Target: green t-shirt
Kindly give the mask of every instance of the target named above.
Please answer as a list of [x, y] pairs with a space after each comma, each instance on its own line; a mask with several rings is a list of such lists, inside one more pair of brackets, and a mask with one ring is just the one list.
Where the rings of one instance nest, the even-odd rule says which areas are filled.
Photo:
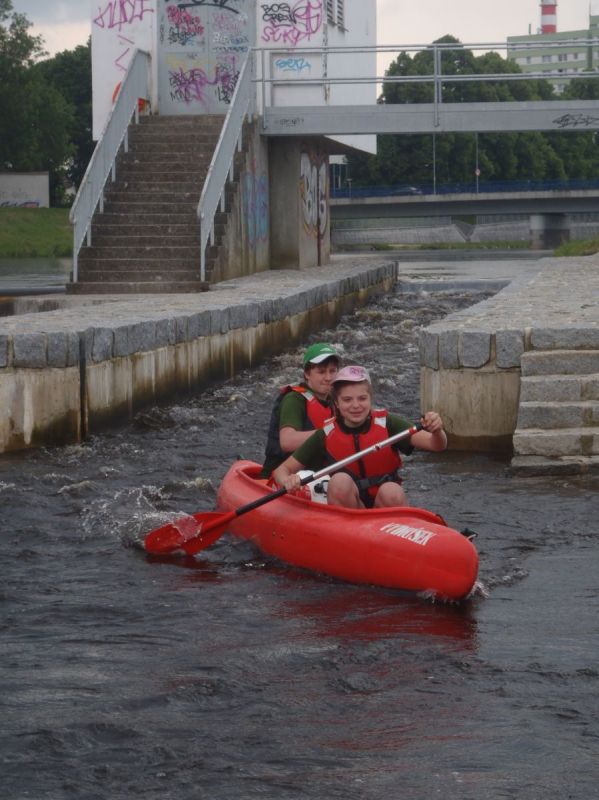
[[[290, 427], [298, 431], [303, 431], [307, 414], [306, 400], [304, 395], [296, 391], [289, 391], [282, 399], [279, 409], [279, 430], [285, 427]], [[328, 403], [316, 398], [324, 408], [329, 408]]]
[[[318, 471], [324, 467], [330, 459], [325, 446], [326, 435], [323, 429], [318, 430], [298, 448], [292, 454], [307, 470]], [[386, 421], [388, 438], [393, 436], [411, 427], [411, 423], [400, 416], [393, 414], [389, 414]], [[408, 438], [398, 441], [395, 446], [405, 455], [409, 455], [414, 449]]]

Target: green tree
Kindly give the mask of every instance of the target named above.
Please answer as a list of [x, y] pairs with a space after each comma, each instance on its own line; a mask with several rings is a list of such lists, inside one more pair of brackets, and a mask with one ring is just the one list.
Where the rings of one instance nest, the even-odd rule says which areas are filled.
[[44, 54], [41, 36], [31, 36], [28, 31], [31, 26], [25, 15], [14, 12], [11, 0], [0, 0], [0, 168], [18, 171], [50, 171], [51, 196], [54, 202], [60, 195], [60, 185], [67, 161], [74, 151], [69, 138], [69, 129], [72, 124], [72, 109], [59, 92], [45, 81], [42, 75], [35, 67], [35, 61]]
[[69, 104], [72, 110], [72, 121], [68, 133], [73, 149], [73, 153], [66, 170], [69, 181], [75, 188], [79, 185], [92, 155], [95, 143], [92, 138], [92, 88], [91, 65], [91, 38], [85, 45], [80, 45], [72, 50], [65, 50], [48, 59], [39, 62], [35, 68], [42, 76], [44, 81], [58, 91]]
[[[435, 161], [437, 183], [475, 183], [475, 165], [480, 169], [482, 180], [563, 179], [569, 177], [583, 177], [583, 173], [596, 175], [599, 164], [590, 145], [590, 134], [558, 133], [487, 133], [476, 136], [471, 133], [453, 133], [433, 135], [382, 135], [378, 137], [378, 152], [376, 156], [356, 155], [349, 156], [349, 171], [356, 185], [381, 184], [431, 183]], [[477, 57], [452, 36], [446, 36], [412, 56], [403, 51], [390, 66], [385, 77], [406, 78], [434, 75], [435, 44], [445, 45], [438, 52], [442, 81], [442, 100], [444, 104], [462, 102], [496, 102], [550, 100], [556, 98], [552, 85], [546, 80], [503, 80], [499, 77], [483, 81], [450, 81], [453, 76], [484, 75], [497, 76], [522, 73], [518, 65], [493, 51]], [[387, 104], [406, 103], [432, 103], [434, 99], [433, 82], [384, 81], [379, 102]], [[588, 82], [576, 81], [585, 97], [599, 97], [599, 79], [588, 78]]]

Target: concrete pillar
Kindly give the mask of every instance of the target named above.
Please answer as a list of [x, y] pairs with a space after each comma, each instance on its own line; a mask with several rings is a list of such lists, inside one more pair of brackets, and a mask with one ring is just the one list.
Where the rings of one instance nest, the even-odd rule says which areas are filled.
[[552, 249], [562, 244], [570, 239], [570, 223], [568, 215], [564, 213], [539, 213], [530, 215], [530, 227], [531, 245], [532, 249]]
[[271, 249], [271, 266], [277, 268], [302, 268], [329, 264], [330, 258], [329, 158], [321, 139], [304, 140], [283, 138], [271, 140], [269, 158], [269, 178]]

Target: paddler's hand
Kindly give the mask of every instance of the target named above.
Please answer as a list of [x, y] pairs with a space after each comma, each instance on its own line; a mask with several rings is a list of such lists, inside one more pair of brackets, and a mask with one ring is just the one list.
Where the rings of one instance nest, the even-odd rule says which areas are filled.
[[426, 431], [432, 434], [443, 430], [443, 423], [441, 417], [437, 412], [429, 411], [424, 414], [421, 418], [421, 423]]
[[301, 481], [300, 477], [296, 474], [289, 474], [283, 481], [283, 485], [286, 490], [288, 494], [293, 494], [302, 488], [301, 485]]

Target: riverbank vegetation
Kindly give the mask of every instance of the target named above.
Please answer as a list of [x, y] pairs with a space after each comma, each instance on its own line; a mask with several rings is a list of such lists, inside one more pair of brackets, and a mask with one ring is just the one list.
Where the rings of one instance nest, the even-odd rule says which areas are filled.
[[599, 238], [590, 238], [592, 239], [570, 241], [563, 244], [556, 249], [554, 254], [561, 257], [576, 256], [586, 256], [593, 255], [599, 252]]
[[68, 209], [60, 208], [6, 208], [0, 208], [0, 258], [69, 257], [72, 253], [72, 231], [68, 217]]

